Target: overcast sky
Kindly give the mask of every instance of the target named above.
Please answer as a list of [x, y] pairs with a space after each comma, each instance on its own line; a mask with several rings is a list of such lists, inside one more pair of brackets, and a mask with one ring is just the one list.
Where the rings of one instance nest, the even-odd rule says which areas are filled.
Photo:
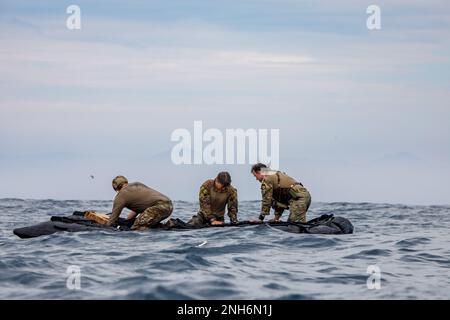
[[[0, 0], [0, 197], [74, 199], [112, 199], [111, 179], [119, 173], [161, 190], [173, 199], [196, 201], [199, 184], [222, 170], [229, 170], [241, 199], [259, 199], [259, 185], [249, 173], [250, 165], [173, 165], [169, 154], [175, 143], [170, 141], [171, 132], [179, 127], [193, 131], [194, 120], [201, 120], [205, 129], [280, 129], [280, 168], [304, 183], [316, 201], [383, 202], [414, 204], [450, 204], [450, 7], [446, 1], [376, 1], [381, 9], [381, 30], [368, 30], [366, 9], [372, 1], [296, 1], [290, 0], [252, 1], [51, 1]], [[75, 3], [81, 7], [81, 30], [68, 30], [66, 7]]]

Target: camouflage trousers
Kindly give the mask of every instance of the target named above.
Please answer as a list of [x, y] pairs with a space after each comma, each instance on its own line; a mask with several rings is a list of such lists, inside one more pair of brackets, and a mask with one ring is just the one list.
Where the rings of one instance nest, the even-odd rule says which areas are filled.
[[169, 217], [173, 210], [172, 201], [158, 201], [152, 206], [148, 208], [143, 212], [139, 214], [131, 228], [132, 230], [136, 230], [140, 231], [142, 230], [146, 230], [156, 225], [163, 220]]
[[[209, 224], [209, 219], [200, 211], [190, 219], [187, 223], [191, 225], [199, 226], [202, 225]], [[222, 218], [218, 217], [215, 217], [216, 220], [220, 221], [224, 221], [223, 216]]]
[[306, 222], [306, 213], [310, 207], [311, 201], [311, 196], [307, 189], [299, 185], [297, 185], [292, 188], [301, 196], [297, 199], [291, 199], [289, 202], [289, 209], [290, 213], [288, 219], [289, 222]]

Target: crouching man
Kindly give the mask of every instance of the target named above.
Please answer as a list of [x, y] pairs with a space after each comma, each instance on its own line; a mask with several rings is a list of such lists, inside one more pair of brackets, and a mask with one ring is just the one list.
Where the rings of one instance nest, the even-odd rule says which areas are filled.
[[274, 208], [274, 218], [269, 221], [275, 222], [279, 220], [284, 210], [289, 210], [290, 212], [288, 219], [289, 222], [306, 222], [306, 215], [311, 203], [311, 196], [309, 192], [302, 184], [286, 174], [282, 172], [272, 170], [262, 163], [254, 164], [251, 171], [254, 176], [261, 183], [262, 205], [259, 220], [263, 221], [266, 215], [270, 215], [270, 209]]
[[126, 219], [131, 219], [136, 218], [134, 223], [131, 228], [133, 230], [146, 230], [154, 226], [171, 215], [173, 208], [171, 200], [166, 196], [155, 190], [139, 182], [129, 183], [127, 179], [123, 176], [118, 176], [112, 180], [112, 187], [117, 193], [113, 205], [112, 214], [107, 224], [111, 226], [116, 226], [120, 215], [123, 209], [126, 208], [132, 210]]
[[237, 191], [231, 184], [231, 178], [229, 172], [220, 172], [216, 178], [207, 180], [201, 185], [199, 193], [200, 210], [197, 215], [193, 216], [188, 222], [188, 224], [195, 225], [199, 225], [210, 224], [214, 225], [223, 224], [224, 222], [225, 209], [227, 208], [231, 224], [237, 222], [238, 202]]

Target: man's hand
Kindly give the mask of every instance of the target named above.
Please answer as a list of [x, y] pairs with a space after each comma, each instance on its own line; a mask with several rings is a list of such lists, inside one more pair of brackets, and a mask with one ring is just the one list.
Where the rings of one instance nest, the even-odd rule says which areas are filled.
[[211, 225], [221, 225], [225, 223], [222, 221], [216, 220], [212, 220], [211, 223]]

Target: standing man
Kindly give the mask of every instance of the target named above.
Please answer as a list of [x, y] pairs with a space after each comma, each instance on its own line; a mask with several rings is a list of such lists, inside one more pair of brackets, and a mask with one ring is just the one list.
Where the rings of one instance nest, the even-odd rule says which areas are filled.
[[140, 182], [128, 183], [128, 180], [123, 176], [118, 176], [112, 180], [112, 187], [117, 193], [113, 205], [112, 214], [107, 224], [111, 226], [116, 226], [121, 213], [124, 208], [132, 210], [126, 219], [132, 219], [138, 216], [130, 229], [140, 231], [149, 229], [170, 216], [173, 210], [172, 202], [168, 197], [153, 189], [148, 187]]
[[288, 219], [289, 222], [306, 222], [306, 213], [308, 210], [311, 203], [311, 196], [307, 189], [300, 183], [283, 172], [277, 171], [273, 171], [265, 165], [261, 163], [253, 165], [251, 171], [257, 180], [261, 182], [262, 204], [259, 220], [263, 221], [266, 215], [269, 215], [271, 207], [275, 209], [274, 218], [269, 221], [275, 222], [279, 220], [284, 210], [286, 209], [290, 211]]
[[238, 202], [237, 191], [231, 184], [231, 178], [229, 172], [220, 172], [215, 179], [210, 179], [205, 181], [200, 188], [199, 194], [200, 210], [197, 215], [194, 215], [188, 222], [188, 224], [197, 225], [209, 224], [216, 225], [223, 224], [224, 220], [225, 208], [227, 207], [229, 219], [231, 223], [237, 223]]

